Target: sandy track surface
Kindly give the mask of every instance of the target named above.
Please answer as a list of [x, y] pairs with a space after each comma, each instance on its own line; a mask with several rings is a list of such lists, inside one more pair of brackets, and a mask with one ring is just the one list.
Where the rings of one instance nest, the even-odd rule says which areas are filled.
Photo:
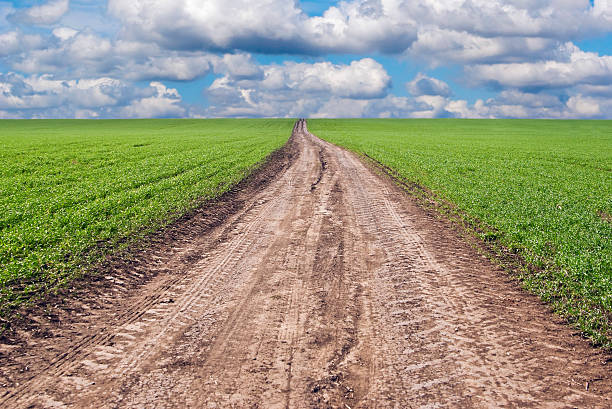
[[259, 189], [245, 191], [237, 206], [224, 207], [214, 222], [199, 230], [196, 222], [187, 236], [165, 238], [165, 244], [142, 254], [130, 274], [144, 279], [137, 283], [127, 273], [107, 276], [110, 283], [100, 288], [94, 309], [87, 300], [55, 318], [59, 323], [35, 336], [22, 334], [0, 346], [1, 376], [0, 407], [151, 408], [197, 407], [210, 408], [410, 408], [467, 407], [612, 408], [612, 385], [609, 358], [572, 332], [533, 297], [526, 295], [504, 274], [468, 245], [445, 223], [415, 206], [405, 193], [352, 155], [309, 134], [303, 121], [297, 122], [285, 165], [276, 168], [274, 179]]

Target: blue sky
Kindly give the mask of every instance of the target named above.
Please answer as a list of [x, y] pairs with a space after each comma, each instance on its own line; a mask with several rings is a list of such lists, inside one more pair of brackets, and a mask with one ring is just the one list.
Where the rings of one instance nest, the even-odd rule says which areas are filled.
[[344, 1], [232, 0], [0, 0], [0, 118], [264, 117], [346, 117], [575, 118], [612, 119], [612, 0], [348, 0]]

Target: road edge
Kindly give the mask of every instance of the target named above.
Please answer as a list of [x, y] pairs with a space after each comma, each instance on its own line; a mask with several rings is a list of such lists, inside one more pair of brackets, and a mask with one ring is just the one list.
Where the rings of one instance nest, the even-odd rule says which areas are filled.
[[[181, 240], [180, 231], [182, 227], [194, 223], [197, 219], [222, 207], [229, 207], [232, 214], [240, 210], [242, 206], [232, 206], [238, 203], [245, 205], [235, 199], [243, 195], [260, 191], [270, 184], [272, 180], [289, 167], [295, 159], [296, 151], [293, 130], [286, 143], [272, 152], [257, 164], [253, 165], [245, 177], [216, 198], [203, 200], [194, 208], [182, 214], [168, 214], [169, 222], [161, 227], [142, 235], [137, 233], [125, 240], [125, 246], [113, 249], [96, 262], [90, 264], [84, 263], [73, 277], [42, 289], [5, 315], [0, 316], [0, 343], [15, 344], [20, 331], [33, 332], [42, 332], [39, 327], [44, 327], [46, 323], [54, 321], [62, 309], [71, 309], [70, 304], [76, 302], [83, 303], [82, 295], [88, 295], [91, 291], [98, 292], [104, 290], [106, 281], [112, 278], [126, 280], [131, 292], [157, 277], [155, 273], [140, 277], [127, 274], [126, 267], [137, 269], [140, 263], [139, 259], [142, 254], [163, 245], [169, 240]], [[220, 224], [222, 220], [214, 220], [209, 223], [201, 226], [203, 235]]]
[[529, 281], [546, 274], [546, 271], [529, 263], [515, 251], [506, 247], [498, 240], [499, 234], [496, 229], [462, 211], [458, 206], [436, 194], [425, 186], [405, 180], [392, 168], [373, 158], [364, 152], [357, 152], [323, 139], [313, 133], [318, 138], [356, 156], [366, 165], [382, 176], [388, 178], [409, 197], [423, 210], [446, 222], [471, 246], [497, 266], [504, 270], [510, 279], [516, 282], [525, 292], [538, 298], [550, 308], [551, 313], [563, 319], [566, 325], [578, 331], [577, 335], [587, 340], [593, 348], [600, 349], [610, 356], [612, 363], [612, 313], [598, 310], [599, 325], [603, 326], [604, 331], [597, 331], [586, 323], [567, 312], [568, 306], [558, 300], [551, 301], [544, 299], [542, 295], [537, 293], [537, 287], [529, 285]]

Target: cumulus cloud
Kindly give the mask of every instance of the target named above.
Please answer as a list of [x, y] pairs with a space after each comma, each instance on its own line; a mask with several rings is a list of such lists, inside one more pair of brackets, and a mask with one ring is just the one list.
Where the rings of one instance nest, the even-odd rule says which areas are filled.
[[310, 117], [317, 118], [336, 118], [338, 117], [349, 118], [372, 117], [377, 118], [429, 118], [452, 117], [462, 117], [457, 113], [449, 112], [447, 108], [455, 102], [450, 99], [440, 96], [425, 95], [417, 97], [401, 97], [393, 95], [387, 95], [386, 97], [372, 100], [356, 100], [337, 98], [333, 98], [327, 101], [318, 108]]
[[464, 31], [454, 31], [437, 27], [429, 27], [419, 32], [418, 39], [407, 52], [407, 56], [428, 61], [433, 66], [448, 64], [449, 62], [470, 64], [471, 63], [488, 63], [521, 61], [541, 58], [546, 55], [552, 55], [559, 43], [556, 39], [537, 37], [483, 37]]
[[391, 118], [529, 118], [556, 119], [588, 119], [609, 117], [612, 112], [612, 99], [605, 97], [597, 97], [589, 96], [578, 93], [568, 97], [543, 92], [533, 93], [512, 89], [501, 92], [498, 96], [484, 100], [479, 99], [472, 103], [462, 99], [455, 99], [449, 96], [435, 95], [421, 95], [413, 97], [401, 97], [389, 95], [383, 98], [372, 100], [352, 100], [333, 98], [327, 101], [315, 111], [312, 117], [368, 117]]
[[75, 118], [122, 117], [157, 117], [182, 116], [187, 112], [181, 104], [181, 98], [176, 89], [166, 88], [162, 83], [152, 82], [149, 87], [139, 88], [119, 80], [105, 77], [76, 80], [59, 80], [47, 75], [25, 77], [16, 73], [0, 74], [0, 109], [5, 117], [60, 117]]
[[612, 82], [608, 84], [598, 85], [582, 84], [575, 87], [576, 91], [581, 94], [588, 95], [596, 97], [600, 97], [612, 99]]
[[124, 84], [119, 81], [110, 78], [88, 79], [65, 81], [56, 80], [47, 75], [26, 77], [13, 73], [0, 74], [0, 109], [13, 109], [17, 110], [49, 108], [64, 105], [71, 105], [81, 107], [102, 107], [116, 104], [120, 102], [120, 97], [123, 93]]
[[566, 108], [565, 104], [560, 100], [558, 96], [543, 94], [526, 93], [516, 90], [507, 90], [500, 93], [497, 97], [486, 100], [478, 100], [471, 106], [465, 101], [450, 101], [446, 109], [456, 117], [467, 118], [559, 118], [563, 116], [563, 112]]
[[[568, 38], [584, 31], [585, 27], [579, 24], [583, 22], [590, 22], [592, 30], [605, 26], [606, 21], [601, 19], [601, 14], [597, 15], [589, 0], [538, 0], [534, 1], [512, 0], [423, 0], [405, 6], [405, 10], [414, 17], [419, 16], [419, 21], [442, 28], [459, 32], [468, 32], [478, 36], [487, 38], [498, 37], [521, 37]], [[607, 0], [599, 0], [600, 5]]]
[[612, 21], [612, 2], [609, 0], [595, 0], [594, 3], [593, 14], [598, 17], [600, 17], [608, 21]]
[[69, 10], [69, 0], [52, 0], [46, 3], [17, 11], [9, 17], [14, 21], [25, 24], [42, 25], [50, 25], [59, 21]]
[[72, 38], [76, 35], [78, 34], [78, 30], [73, 29], [69, 27], [59, 27], [52, 30], [52, 34], [56, 37], [62, 41], [66, 41]]
[[215, 72], [224, 74], [235, 80], [248, 80], [261, 79], [263, 75], [263, 69], [255, 62], [250, 54], [240, 53], [238, 54], [227, 54], [213, 63]]
[[346, 64], [340, 65], [325, 62], [310, 64], [306, 63], [286, 62], [282, 65], [273, 64], [261, 66], [262, 76], [249, 78], [237, 77], [231, 71], [217, 80], [206, 90], [206, 94], [213, 103], [210, 114], [216, 116], [297, 116], [314, 112], [327, 101], [334, 98], [354, 101], [381, 98], [386, 96], [391, 83], [390, 78], [383, 66], [369, 57]]
[[0, 55], [9, 55], [17, 52], [20, 48], [20, 42], [19, 35], [17, 31], [13, 31], [0, 34]]
[[534, 1], [512, 0], [423, 0], [416, 2], [393, 0], [358, 0], [344, 1], [327, 9], [321, 16], [309, 17], [299, 7], [299, 3], [282, 0], [268, 0], [256, 2], [245, 0], [136, 0], [128, 2], [121, 0], [109, 0], [108, 11], [124, 23], [124, 35], [134, 40], [155, 42], [164, 48], [176, 50], [242, 51], [264, 53], [312, 54], [378, 52], [425, 57], [433, 63], [453, 61], [462, 62], [495, 62], [537, 57], [541, 53], [555, 48], [557, 44], [577, 37], [607, 32], [612, 21], [609, 0], [596, 0], [593, 6], [589, 0], [544, 0]]
[[0, 110], [0, 119], [23, 119], [23, 117], [18, 115], [17, 113], [16, 113], [5, 111]]
[[352, 62], [348, 65], [337, 65], [327, 62], [311, 64], [301, 63], [287, 63], [283, 66], [270, 66], [263, 84], [271, 90], [279, 89], [277, 85], [278, 77], [283, 77], [284, 87], [307, 93], [324, 93], [342, 97], [368, 99], [381, 97], [385, 95], [390, 85], [390, 78], [382, 65], [370, 58], [366, 58]]
[[431, 102], [437, 103], [437, 97], [422, 97], [416, 98], [387, 95], [386, 97], [372, 100], [350, 100], [334, 98], [328, 101], [319, 108], [311, 117], [318, 118], [334, 118], [338, 117], [351, 118], [369, 117], [380, 118], [432, 118], [437, 117], [439, 107], [430, 105], [427, 100], [432, 98]]
[[552, 60], [503, 64], [476, 65], [466, 69], [471, 80], [477, 84], [491, 84], [501, 87], [528, 89], [561, 88], [575, 86], [580, 84], [597, 85], [609, 85], [612, 77], [612, 56], [600, 56], [596, 53], [582, 51], [569, 42], [561, 50], [565, 55], [558, 60]]
[[354, 53], [371, 51], [400, 52], [409, 47], [416, 37], [416, 29], [413, 21], [394, 12], [398, 7], [395, 1], [367, 0], [343, 2], [337, 7], [330, 7], [322, 16], [308, 17], [294, 2], [283, 0], [269, 0], [254, 2], [247, 0], [211, 0], [204, 2], [196, 0], [136, 0], [128, 2], [121, 0], [109, 0], [108, 7], [110, 13], [123, 22], [125, 28], [124, 35], [132, 39], [156, 42], [165, 48], [177, 50], [201, 50], [224, 51], [241, 50], [250, 52], [269, 53], [320, 54], [330, 52]]
[[335, 98], [326, 101], [320, 106], [316, 112], [312, 113], [309, 117], [316, 118], [357, 118], [362, 117], [370, 102], [366, 100], [356, 100], [340, 98]]
[[574, 116], [582, 118], [596, 117], [600, 116], [602, 112], [599, 100], [595, 98], [589, 97], [585, 97], [581, 95], [577, 95], [569, 98], [566, 105], [570, 111], [570, 116]]
[[505, 90], [496, 97], [485, 100], [477, 100], [473, 105], [464, 100], [457, 100], [447, 99], [443, 102], [443, 109], [449, 116], [461, 118], [529, 118], [552, 119], [581, 119], [604, 118], [612, 113], [612, 101], [608, 98], [593, 97], [576, 94], [566, 98], [562, 96], [544, 93], [530, 93], [517, 90]]
[[72, 71], [75, 77], [83, 76], [87, 73], [105, 71], [112, 66], [112, 45], [109, 39], [102, 38], [91, 32], [74, 33], [68, 29], [59, 29], [54, 31], [53, 37], [47, 39], [46, 46], [10, 57], [8, 60], [15, 70], [28, 73], [56, 73], [60, 71]]
[[[0, 2], [0, 65], [19, 74], [0, 74], [0, 116], [100, 117], [201, 116], [481, 117], [596, 118], [612, 117], [612, 56], [582, 51], [570, 41], [609, 33], [612, 26], [612, 0], [364, 0], [348, 0], [335, 3], [318, 16], [307, 16], [297, 1], [275, 0], [250, 1], [244, 0], [108, 0], [108, 14], [102, 16], [85, 2], [73, 2], [70, 9], [69, 0], [50, 0], [22, 9]], [[410, 96], [393, 96], [391, 79], [384, 67], [373, 59], [358, 57], [352, 63], [304, 62], [304, 57], [352, 53], [366, 56], [384, 53], [415, 62], [422, 72], [405, 84]], [[428, 67], [446, 66], [463, 67], [462, 87], [486, 87], [499, 93], [493, 98], [469, 102], [454, 95], [451, 85], [427, 74]], [[183, 102], [177, 90], [162, 85], [165, 80], [188, 82], [211, 74], [216, 78], [204, 92], [211, 106], [193, 107]], [[291, 54], [290, 61], [260, 65], [251, 53]]]
[[[87, 30], [79, 31], [66, 27], [59, 27], [52, 31], [53, 37], [46, 40], [45, 46], [29, 50], [25, 49], [17, 55], [9, 51], [7, 61], [14, 70], [33, 74], [43, 72], [70, 78], [96, 75], [101, 76], [113, 76], [132, 81], [149, 80], [166, 80], [189, 81], [205, 75], [212, 71], [212, 66], [223, 58], [210, 53], [169, 51], [160, 49], [158, 45], [121, 40], [114, 41]], [[18, 42], [7, 35], [11, 45]], [[0, 34], [0, 45], [3, 38]]]
[[136, 118], [171, 117], [180, 117], [184, 116], [186, 112], [185, 108], [180, 105], [181, 99], [180, 95], [176, 89], [168, 88], [161, 83], [157, 82], [153, 82], [149, 85], [155, 89], [155, 94], [151, 96], [134, 101], [128, 106], [124, 107], [121, 111], [123, 117]]
[[[225, 67], [220, 61], [217, 69], [227, 68], [226, 72], [205, 91], [213, 104], [205, 109], [185, 105], [178, 91], [154, 80], [145, 88], [136, 87], [128, 82], [106, 77], [75, 80], [60, 80], [48, 75], [26, 77], [12, 73], [0, 75], [0, 111], [3, 117], [57, 117], [98, 118], [119, 117], [134, 118], [195, 116], [202, 117], [243, 117], [247, 116], [282, 117], [372, 117], [435, 118], [446, 117], [469, 118], [604, 118], [612, 114], [612, 101], [606, 93], [609, 89], [601, 89], [602, 97], [576, 91], [570, 95], [545, 92], [528, 92], [517, 89], [504, 90], [496, 97], [471, 103], [461, 99], [454, 99], [447, 83], [421, 73], [406, 85], [413, 93], [413, 97], [400, 97], [387, 93], [386, 72], [371, 61], [359, 60], [347, 65], [332, 65], [333, 75], [318, 75], [327, 71], [326, 63], [307, 64], [297, 63], [276, 64], [260, 66], [262, 76], [232, 75], [233, 68]], [[364, 84], [357, 81], [352, 91], [335, 87], [333, 77], [350, 78], [360, 71], [365, 79], [368, 67], [382, 79], [377, 92], [372, 93], [369, 85], [360, 90]], [[319, 83], [303, 86], [307, 77]]]
[[429, 95], [450, 96], [452, 92], [448, 84], [442, 81], [435, 78], [430, 77], [421, 73], [419, 73], [415, 78], [415, 79], [407, 84], [407, 88], [410, 93], [415, 96]]
[[42, 47], [44, 42], [40, 35], [28, 35], [16, 30], [8, 31], [9, 32], [0, 33], [0, 57], [5, 57], [13, 54], [25, 52], [34, 49]]
[[203, 76], [209, 73], [211, 69], [211, 62], [217, 58], [205, 55], [184, 55], [173, 54], [166, 56], [152, 56], [140, 61], [128, 60], [123, 64], [119, 70], [113, 70], [124, 78], [135, 80], [151, 80], [156, 79], [182, 81], [189, 81]]

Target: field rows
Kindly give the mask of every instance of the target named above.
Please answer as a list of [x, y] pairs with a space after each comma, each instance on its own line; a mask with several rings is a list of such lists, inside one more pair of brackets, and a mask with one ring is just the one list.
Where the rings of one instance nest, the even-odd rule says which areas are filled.
[[539, 272], [522, 275], [523, 280], [529, 289], [554, 305], [561, 312], [579, 324], [582, 330], [598, 342], [610, 344], [612, 301], [612, 124], [608, 121], [456, 120], [311, 120], [308, 127], [318, 136], [372, 158], [393, 169], [402, 180], [428, 188], [438, 198], [457, 206], [465, 220], [484, 228], [481, 238], [501, 245], [520, 255]]
[[[32, 296], [61, 284], [79, 274], [86, 265], [160, 227], [208, 199], [216, 197], [243, 178], [252, 168], [287, 140], [293, 120], [156, 120], [152, 121], [3, 121], [0, 141], [0, 315]], [[581, 329], [597, 341], [608, 345], [612, 308], [612, 125], [606, 121], [353, 120], [310, 120], [309, 127], [316, 135], [365, 155], [393, 169], [401, 179], [427, 188], [434, 196], [457, 207], [463, 220], [477, 226], [482, 238], [517, 253], [534, 268], [522, 277], [527, 287], [580, 325]]]
[[213, 120], [209, 121], [169, 120], [149, 121], [3, 121], [0, 139], [0, 313], [5, 313], [31, 295], [55, 286], [79, 273], [83, 267], [123, 244], [160, 227], [202, 202], [218, 196], [240, 180], [269, 154], [287, 141], [293, 120]]

